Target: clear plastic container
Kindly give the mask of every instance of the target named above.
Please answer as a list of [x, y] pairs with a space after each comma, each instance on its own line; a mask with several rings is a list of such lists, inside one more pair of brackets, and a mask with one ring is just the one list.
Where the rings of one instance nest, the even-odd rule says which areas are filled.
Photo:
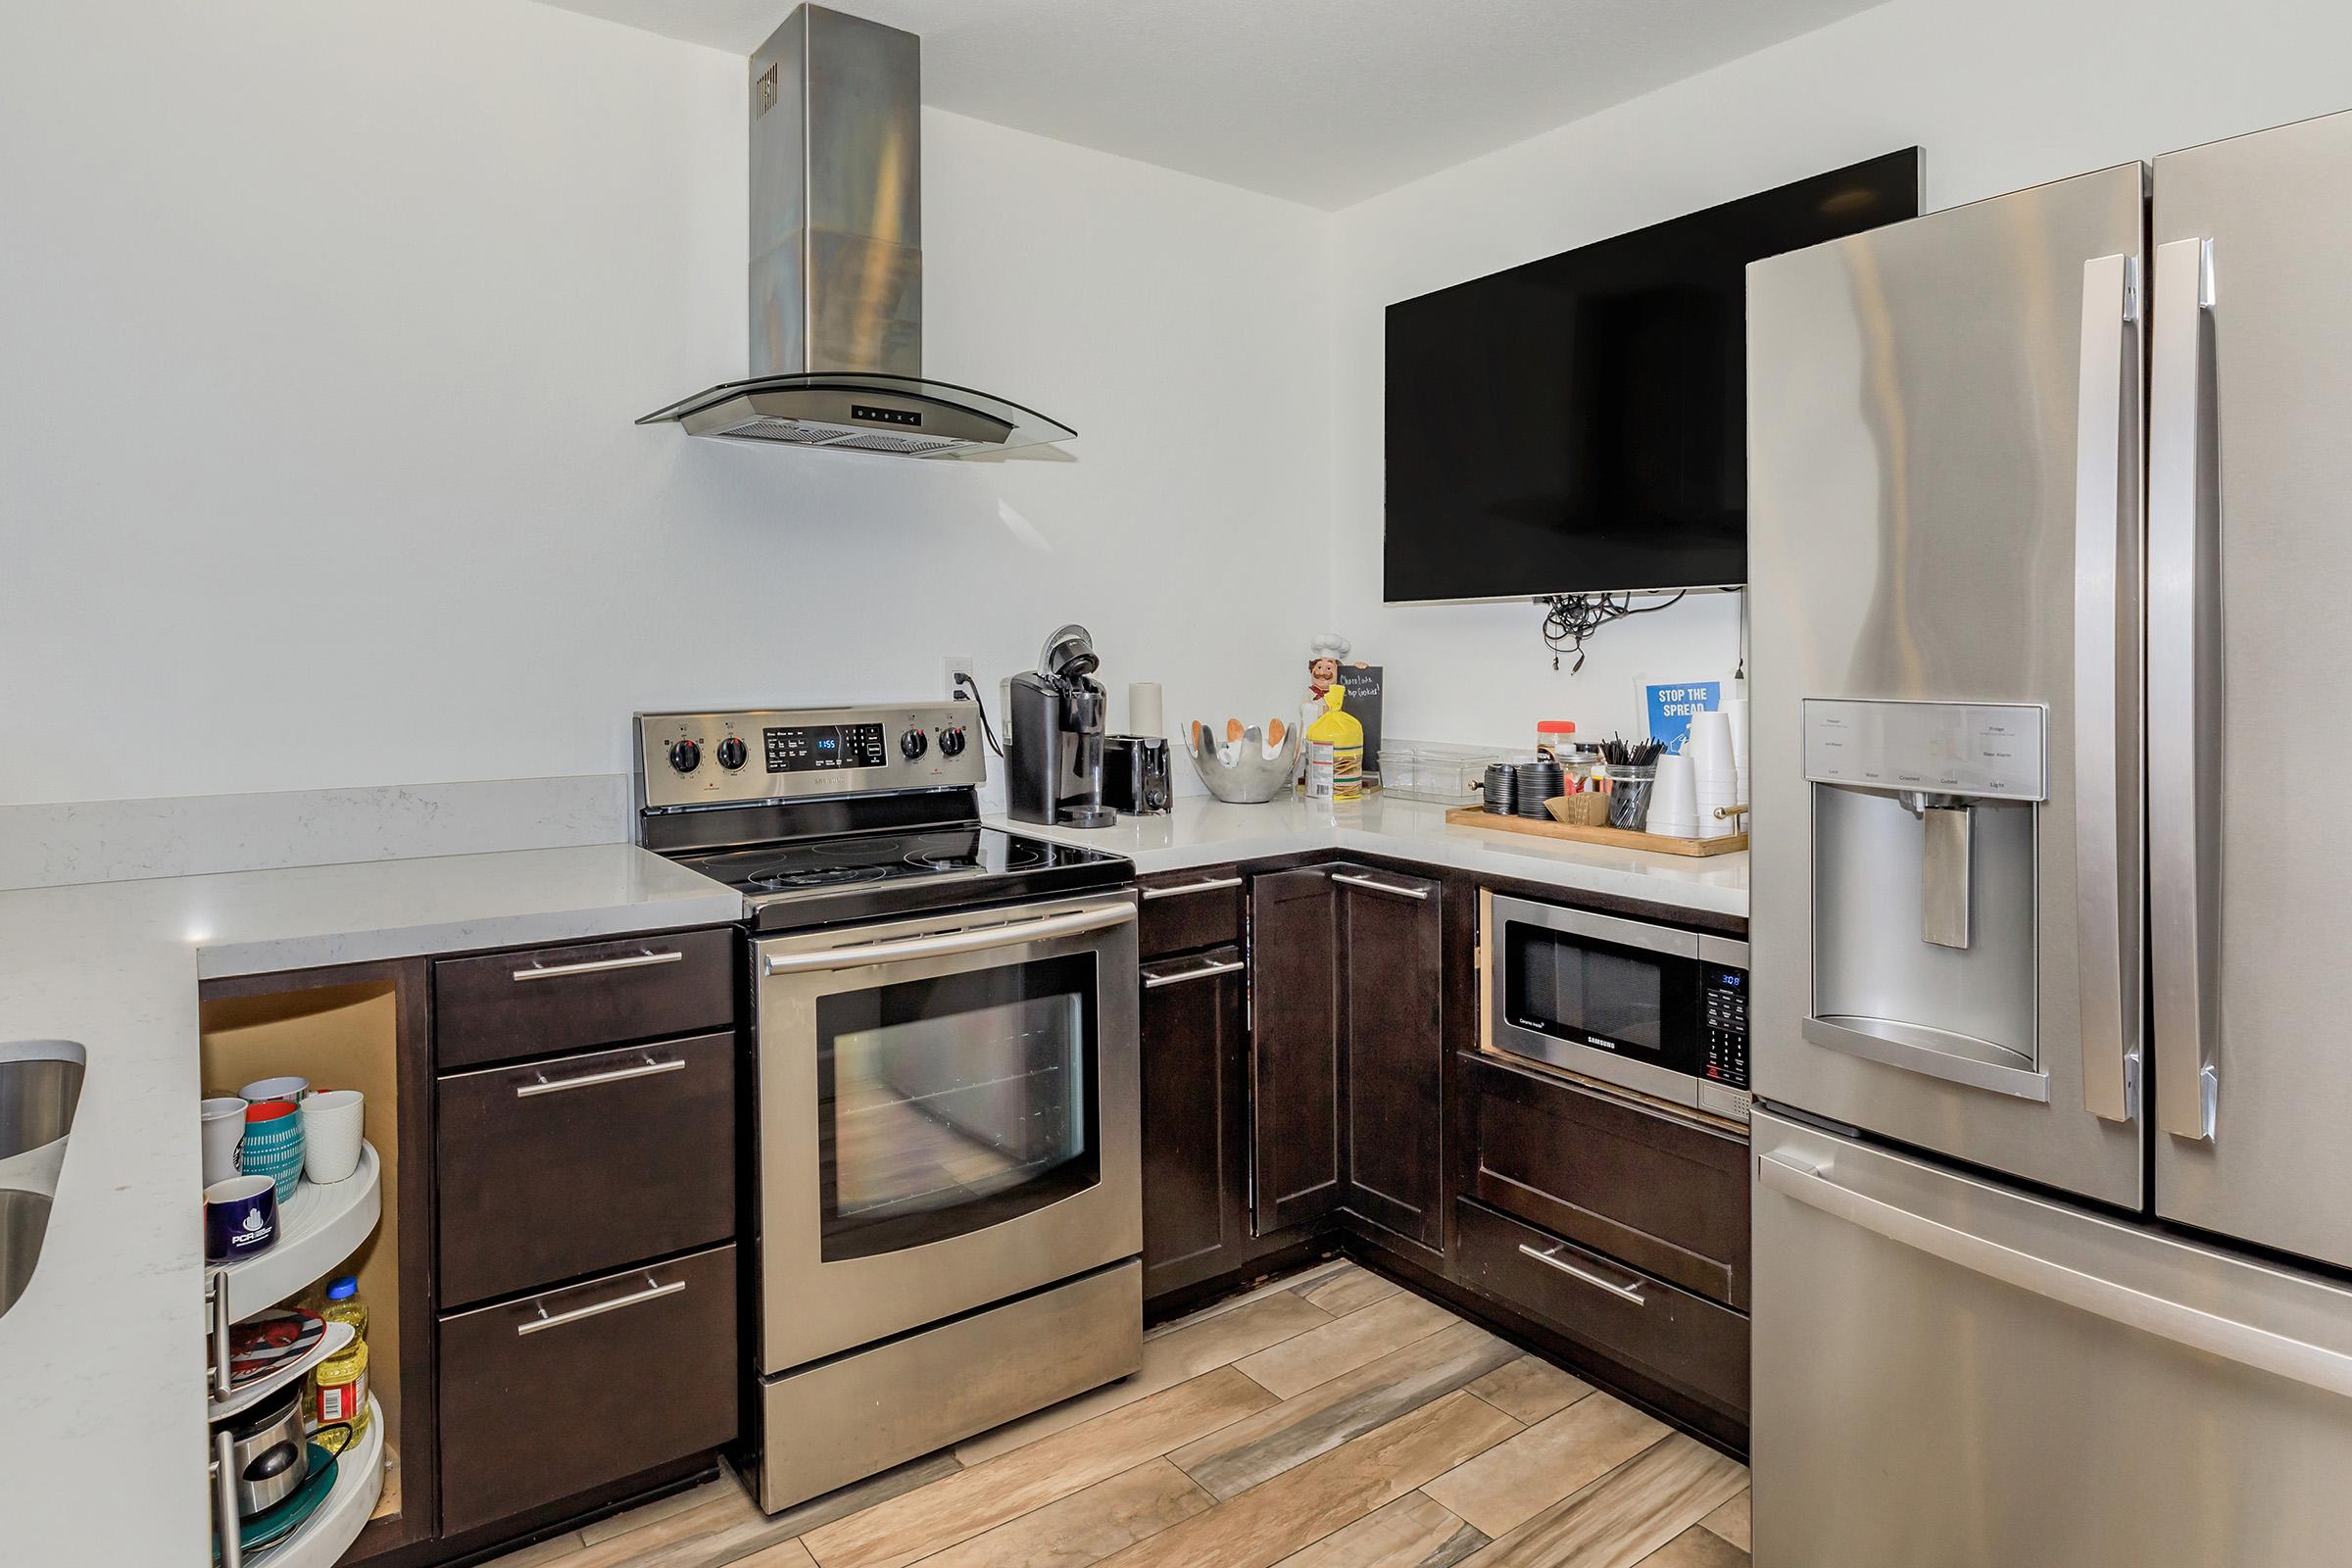
[[1430, 801], [1450, 806], [1475, 805], [1482, 799], [1486, 767], [1500, 758], [1493, 751], [1444, 751], [1428, 748], [1385, 748], [1379, 753], [1380, 780], [1384, 793], [1406, 799]]

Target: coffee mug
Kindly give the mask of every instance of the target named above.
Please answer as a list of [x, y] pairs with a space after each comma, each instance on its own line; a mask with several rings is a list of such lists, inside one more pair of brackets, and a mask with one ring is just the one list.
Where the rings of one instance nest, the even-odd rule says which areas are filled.
[[239, 1158], [248, 1105], [240, 1097], [207, 1098], [201, 1102], [202, 1119], [202, 1163], [203, 1185], [210, 1186], [240, 1174]]
[[275, 1182], [267, 1175], [243, 1175], [205, 1188], [206, 1256], [212, 1262], [229, 1262], [260, 1253], [273, 1244], [277, 1235], [277, 1195]]
[[258, 1102], [248, 1108], [240, 1164], [243, 1174], [269, 1176], [275, 1181], [279, 1202], [291, 1200], [304, 1168], [305, 1146], [299, 1109], [292, 1102], [280, 1100]]
[[329, 1184], [349, 1179], [357, 1169], [362, 1153], [365, 1105], [363, 1093], [353, 1090], [325, 1090], [313, 1093], [300, 1106], [305, 1152], [305, 1174], [313, 1183]]
[[238, 1091], [240, 1097], [251, 1102], [281, 1101], [299, 1102], [311, 1093], [309, 1081], [297, 1075], [284, 1075], [262, 1079], [248, 1084]]

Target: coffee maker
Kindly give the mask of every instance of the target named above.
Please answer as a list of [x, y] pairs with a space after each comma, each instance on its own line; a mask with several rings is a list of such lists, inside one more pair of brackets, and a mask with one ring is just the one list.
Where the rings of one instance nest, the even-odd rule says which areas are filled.
[[1105, 688], [1093, 676], [1100, 662], [1085, 627], [1065, 624], [1046, 640], [1037, 670], [1013, 676], [1003, 683], [1003, 710], [1005, 715], [1004, 755], [1008, 812], [1015, 820], [1086, 828], [1110, 826], [1117, 817], [1104, 799]]

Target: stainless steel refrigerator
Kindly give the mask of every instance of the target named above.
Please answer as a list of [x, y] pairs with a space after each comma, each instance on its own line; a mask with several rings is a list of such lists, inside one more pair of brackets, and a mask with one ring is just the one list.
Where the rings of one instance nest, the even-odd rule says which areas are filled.
[[2352, 114], [2104, 170], [1755, 264], [1748, 284], [1753, 740], [1754, 1538], [1757, 1568], [2097, 1568], [2124, 1564], [2298, 1568], [2352, 1562], [2352, 736], [2346, 635], [2352, 581]]

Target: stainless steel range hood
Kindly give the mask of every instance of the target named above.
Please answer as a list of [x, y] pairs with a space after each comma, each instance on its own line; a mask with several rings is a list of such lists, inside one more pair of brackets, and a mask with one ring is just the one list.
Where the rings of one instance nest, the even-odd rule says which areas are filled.
[[1077, 432], [1019, 404], [922, 375], [922, 324], [919, 39], [910, 33], [806, 3], [797, 9], [750, 61], [750, 378], [717, 385], [641, 418], [638, 423], [677, 422], [693, 435], [923, 458], [997, 451], [1068, 439]]

